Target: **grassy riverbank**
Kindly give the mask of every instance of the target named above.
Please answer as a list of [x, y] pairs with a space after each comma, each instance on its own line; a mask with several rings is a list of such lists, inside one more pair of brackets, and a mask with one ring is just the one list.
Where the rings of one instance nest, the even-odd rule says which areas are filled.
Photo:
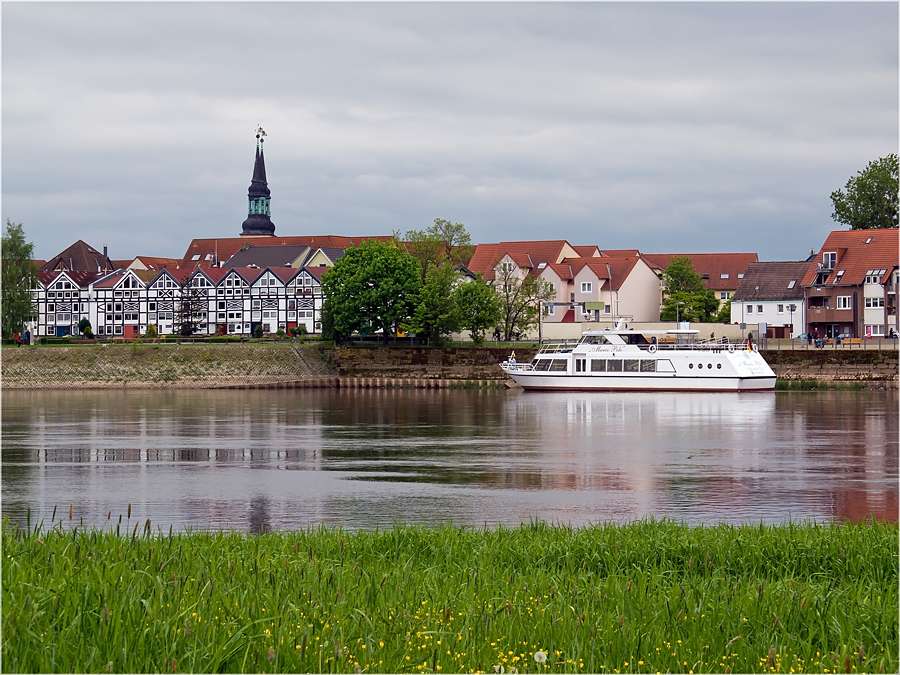
[[669, 522], [575, 529], [537, 524], [514, 529], [398, 528], [380, 532], [349, 532], [325, 529], [251, 536], [229, 533], [148, 534], [152, 525], [122, 523], [123, 535], [63, 528], [29, 534], [6, 524], [3, 529], [2, 604], [3, 669], [7, 672], [495, 672], [500, 665], [508, 672], [898, 672], [898, 529], [896, 525], [689, 527]]

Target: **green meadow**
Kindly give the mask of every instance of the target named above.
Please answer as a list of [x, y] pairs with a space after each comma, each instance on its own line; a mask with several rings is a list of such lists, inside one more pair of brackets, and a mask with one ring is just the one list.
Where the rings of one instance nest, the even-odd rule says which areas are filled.
[[4, 672], [393, 672], [397, 673], [856, 672], [898, 672], [898, 526], [880, 523], [832, 525], [800, 524], [691, 527], [663, 520], [579, 528], [534, 523], [516, 528], [397, 527], [379, 532], [322, 528], [253, 536], [232, 532], [154, 533], [151, 523], [122, 522], [121, 532], [76, 528], [68, 520], [50, 527], [16, 528], [5, 520], [2, 535], [2, 665]]

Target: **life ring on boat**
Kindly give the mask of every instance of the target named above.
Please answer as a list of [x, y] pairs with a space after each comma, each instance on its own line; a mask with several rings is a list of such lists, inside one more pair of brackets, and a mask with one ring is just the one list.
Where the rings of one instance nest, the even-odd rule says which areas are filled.
[[655, 344], [650, 344], [650, 346], [648, 348], [648, 352], [651, 353], [655, 353], [657, 350], [657, 345]]
[[735, 350], [734, 344], [729, 344], [728, 348], [729, 352], [734, 352]]

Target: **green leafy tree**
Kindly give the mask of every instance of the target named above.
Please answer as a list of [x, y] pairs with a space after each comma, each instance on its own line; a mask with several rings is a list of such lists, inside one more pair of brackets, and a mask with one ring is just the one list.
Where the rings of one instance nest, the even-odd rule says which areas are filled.
[[7, 219], [5, 232], [2, 237], [2, 337], [9, 340], [14, 333], [24, 332], [25, 325], [36, 313], [32, 290], [38, 286], [37, 267], [33, 260], [33, 244], [26, 240], [22, 223], [13, 224]]
[[834, 210], [832, 217], [834, 221], [850, 226], [851, 229], [881, 229], [898, 227], [898, 155], [891, 154], [886, 157], [871, 161], [863, 171], [858, 171], [856, 176], [850, 178], [843, 189], [831, 193]]
[[713, 322], [717, 323], [730, 324], [731, 322], [731, 312], [732, 300], [730, 299], [723, 303], [713, 319]]
[[667, 293], [672, 294], [682, 292], [697, 293], [706, 289], [701, 275], [695, 271], [690, 258], [686, 256], [673, 257], [663, 274], [663, 279]]
[[418, 303], [418, 295], [422, 285], [419, 261], [394, 244], [370, 240], [348, 250], [323, 277], [322, 292], [326, 299], [323, 305], [323, 328], [327, 325], [333, 338], [340, 342], [354, 333], [370, 327], [374, 330], [382, 329], [385, 344], [398, 326], [408, 320]]
[[529, 274], [520, 280], [513, 269], [500, 267], [495, 277], [495, 288], [500, 300], [501, 328], [504, 340], [510, 340], [516, 333], [525, 333], [536, 324], [539, 318], [541, 303], [552, 300], [556, 295], [552, 283]]
[[713, 291], [706, 289], [702, 276], [695, 271], [689, 257], [679, 256], [672, 259], [663, 274], [663, 279], [665, 286], [665, 296], [660, 316], [660, 321], [712, 322], [719, 311], [719, 302]]
[[441, 345], [452, 332], [459, 330], [459, 314], [457, 310], [455, 287], [459, 282], [459, 274], [448, 261], [443, 265], [430, 267], [418, 297], [418, 304], [409, 325], [409, 330], [418, 333], [425, 333], [431, 343]]
[[409, 253], [421, 264], [423, 283], [430, 268], [435, 265], [442, 265], [446, 263], [457, 266], [468, 262], [474, 251], [470, 236], [463, 224], [441, 219], [435, 219], [434, 224], [425, 230], [411, 230], [401, 237], [398, 232], [394, 232], [394, 239], [405, 241]]
[[480, 273], [475, 280], [458, 285], [455, 292], [460, 328], [468, 330], [474, 343], [479, 346], [484, 342], [486, 331], [491, 327], [497, 325], [501, 318], [501, 310], [500, 299], [497, 293], [483, 280]]

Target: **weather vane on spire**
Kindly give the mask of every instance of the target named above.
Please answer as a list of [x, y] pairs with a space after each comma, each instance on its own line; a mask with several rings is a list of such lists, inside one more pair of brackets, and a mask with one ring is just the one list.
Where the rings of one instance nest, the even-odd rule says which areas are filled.
[[259, 143], [260, 142], [264, 142], [264, 139], [267, 135], [263, 128], [262, 128], [260, 124], [257, 129], [256, 137]]

